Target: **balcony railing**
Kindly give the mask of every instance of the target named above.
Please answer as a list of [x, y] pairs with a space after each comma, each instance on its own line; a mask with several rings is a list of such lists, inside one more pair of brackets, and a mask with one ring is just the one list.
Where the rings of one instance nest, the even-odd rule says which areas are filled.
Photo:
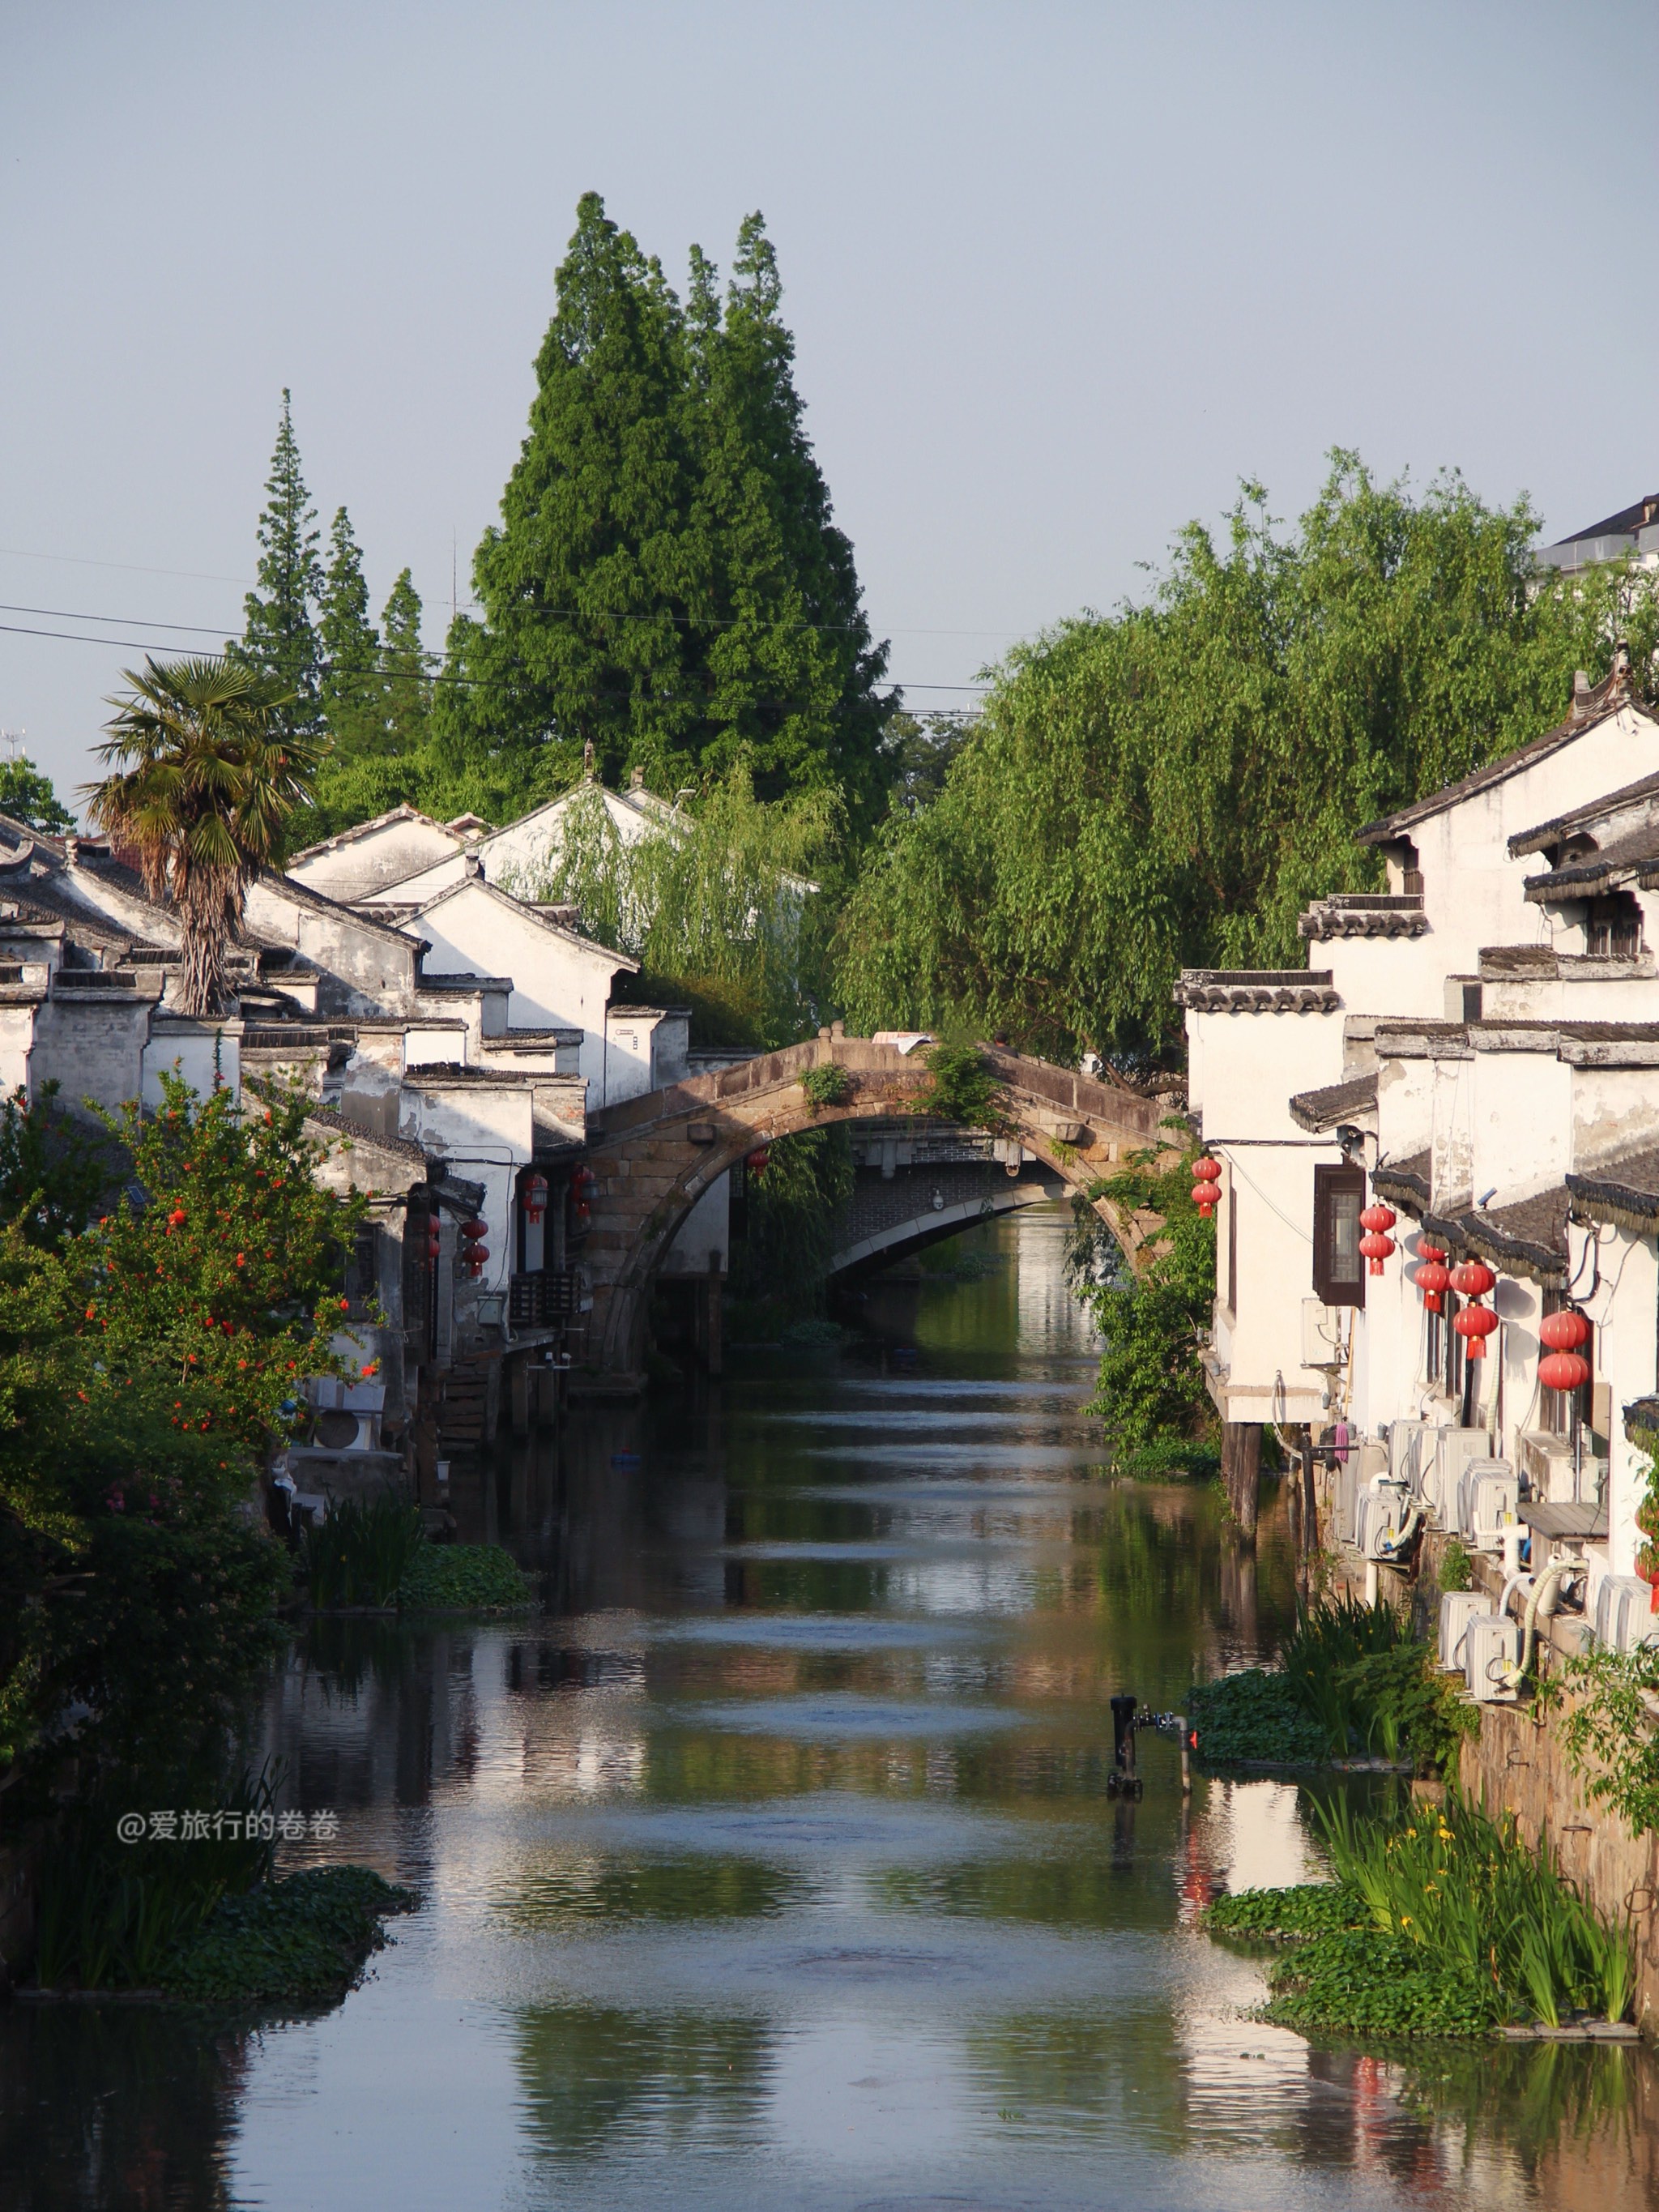
[[509, 1316], [511, 1326], [522, 1328], [550, 1327], [575, 1316], [579, 1310], [578, 1281], [574, 1270], [547, 1271], [514, 1274], [510, 1285]]

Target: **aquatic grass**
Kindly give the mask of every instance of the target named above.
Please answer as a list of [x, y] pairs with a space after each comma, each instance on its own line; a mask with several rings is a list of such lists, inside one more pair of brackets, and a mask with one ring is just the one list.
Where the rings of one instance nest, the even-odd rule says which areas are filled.
[[403, 1609], [418, 1611], [505, 1611], [527, 1608], [534, 1601], [533, 1586], [507, 1551], [500, 1546], [424, 1543], [416, 1549], [397, 1588], [397, 1601]]
[[171, 1996], [199, 2002], [231, 2003], [285, 2002], [316, 2002], [338, 1999], [355, 1984], [370, 1954], [387, 1942], [382, 1923], [387, 1916], [416, 1909], [416, 1895], [363, 1866], [346, 1865], [303, 1869], [240, 1896], [223, 1899], [189, 1945], [179, 1948], [157, 1976], [158, 1985]]
[[425, 1542], [419, 1507], [389, 1488], [372, 1500], [331, 1501], [326, 1518], [306, 1529], [302, 1553], [312, 1606], [319, 1611], [345, 1606], [389, 1607], [396, 1602], [398, 1590]]

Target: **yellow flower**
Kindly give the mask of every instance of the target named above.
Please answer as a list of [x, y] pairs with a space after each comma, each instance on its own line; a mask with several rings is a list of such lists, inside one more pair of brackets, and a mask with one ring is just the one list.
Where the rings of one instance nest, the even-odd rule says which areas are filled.
[[1411, 1838], [1415, 1838], [1417, 1832], [1414, 1826], [1408, 1826], [1406, 1832], [1407, 1835]]
[[1409, 1927], [1412, 1923], [1410, 1917], [1403, 1914], [1401, 1917], [1401, 1923], [1402, 1927]]

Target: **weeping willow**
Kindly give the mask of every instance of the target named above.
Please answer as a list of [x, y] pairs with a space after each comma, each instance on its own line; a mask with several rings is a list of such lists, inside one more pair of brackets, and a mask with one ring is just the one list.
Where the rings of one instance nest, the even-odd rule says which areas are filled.
[[667, 811], [638, 838], [623, 836], [597, 785], [583, 788], [564, 813], [559, 844], [532, 876], [507, 886], [521, 896], [575, 906], [584, 933], [641, 962], [633, 991], [643, 999], [690, 1004], [700, 1041], [772, 1048], [811, 1033], [819, 1022], [817, 983], [822, 952], [811, 868], [830, 848], [840, 826], [837, 799], [829, 793], [811, 792], [769, 805], [756, 799], [748, 775], [740, 770], [702, 796], [693, 812]]

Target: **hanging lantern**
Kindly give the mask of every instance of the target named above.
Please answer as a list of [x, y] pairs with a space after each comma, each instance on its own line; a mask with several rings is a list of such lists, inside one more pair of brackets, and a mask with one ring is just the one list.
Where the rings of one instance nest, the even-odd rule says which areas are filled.
[[436, 1265], [441, 1255], [441, 1229], [439, 1217], [434, 1213], [428, 1216], [426, 1222], [426, 1257], [429, 1264]]
[[1384, 1271], [1384, 1262], [1396, 1249], [1395, 1240], [1386, 1233], [1395, 1223], [1397, 1217], [1392, 1209], [1379, 1203], [1374, 1203], [1363, 1210], [1359, 1216], [1360, 1225], [1366, 1232], [1360, 1241], [1359, 1252], [1370, 1262], [1370, 1273], [1380, 1276]]
[[1450, 1272], [1443, 1263], [1444, 1255], [1427, 1248], [1433, 1255], [1416, 1268], [1415, 1278], [1417, 1286], [1422, 1294], [1425, 1309], [1437, 1313], [1442, 1310], [1444, 1293], [1452, 1281]]
[[538, 1171], [531, 1174], [525, 1181], [521, 1188], [521, 1196], [526, 1219], [532, 1224], [539, 1224], [543, 1219], [548, 1197], [548, 1186], [544, 1177]]
[[756, 1180], [763, 1179], [769, 1160], [769, 1146], [762, 1146], [753, 1151], [745, 1157], [744, 1166], [749, 1175]]
[[483, 1219], [474, 1217], [463, 1223], [460, 1228], [460, 1235], [470, 1245], [483, 1239], [488, 1235], [488, 1225]]
[[1498, 1327], [1498, 1316], [1492, 1309], [1476, 1303], [1462, 1307], [1453, 1318], [1453, 1326], [1455, 1331], [1466, 1340], [1468, 1357], [1474, 1358], [1486, 1357], [1485, 1339]]
[[1201, 1216], [1207, 1220], [1212, 1217], [1219, 1200], [1219, 1182], [1223, 1172], [1221, 1162], [1206, 1153], [1193, 1163], [1193, 1200]]
[[1482, 1297], [1495, 1287], [1496, 1278], [1492, 1269], [1479, 1259], [1470, 1258], [1462, 1262], [1451, 1273], [1451, 1286], [1462, 1296], [1472, 1298]]
[[1591, 1370], [1589, 1362], [1580, 1354], [1573, 1351], [1556, 1350], [1541, 1358], [1539, 1368], [1539, 1380], [1544, 1388], [1565, 1394], [1582, 1389], [1590, 1377]]
[[1565, 1309], [1544, 1317], [1539, 1328], [1540, 1341], [1553, 1352], [1575, 1352], [1589, 1340], [1591, 1327], [1583, 1315], [1575, 1310]]
[[468, 1244], [464, 1255], [464, 1263], [470, 1276], [476, 1279], [481, 1273], [489, 1257], [489, 1247], [481, 1242], [475, 1242]]

